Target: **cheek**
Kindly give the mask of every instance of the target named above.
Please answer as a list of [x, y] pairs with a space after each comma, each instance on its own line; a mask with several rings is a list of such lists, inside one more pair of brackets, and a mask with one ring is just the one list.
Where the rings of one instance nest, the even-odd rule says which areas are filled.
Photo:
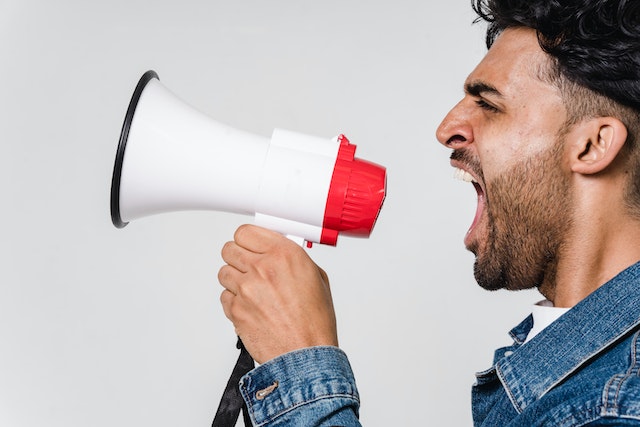
[[515, 129], [504, 126], [494, 126], [489, 129], [485, 128], [483, 134], [476, 134], [476, 146], [480, 162], [485, 174], [489, 175], [503, 171], [513, 165], [521, 156], [520, 152], [526, 144], [523, 144], [527, 136], [521, 129]]
[[488, 149], [480, 152], [479, 154], [480, 166], [482, 170], [482, 176], [487, 186], [506, 171], [510, 169], [518, 162], [517, 154], [509, 150]]
[[485, 175], [485, 179], [490, 180], [492, 176], [499, 176], [504, 172], [511, 169], [516, 165], [538, 156], [548, 151], [558, 143], [557, 134], [548, 132], [543, 129], [532, 127], [521, 128], [516, 132], [498, 132], [491, 136], [485, 136], [485, 144], [478, 148], [478, 154], [482, 169]]

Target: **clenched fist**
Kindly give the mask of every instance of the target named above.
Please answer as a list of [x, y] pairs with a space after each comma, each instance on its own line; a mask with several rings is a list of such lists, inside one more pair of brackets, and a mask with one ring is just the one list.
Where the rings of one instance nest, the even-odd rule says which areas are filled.
[[254, 225], [242, 225], [235, 233], [234, 240], [225, 244], [222, 250], [222, 257], [226, 264], [219, 271], [218, 278], [224, 289], [220, 297], [225, 315], [234, 325], [236, 332], [256, 362], [263, 363], [282, 354], [305, 347], [324, 345], [338, 346], [335, 316], [328, 278], [325, 272], [314, 263], [303, 248], [281, 234]]

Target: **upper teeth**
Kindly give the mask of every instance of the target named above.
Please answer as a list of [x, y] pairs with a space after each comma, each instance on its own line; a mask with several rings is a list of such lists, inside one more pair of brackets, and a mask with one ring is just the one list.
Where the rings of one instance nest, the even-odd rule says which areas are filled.
[[477, 182], [473, 177], [471, 174], [466, 171], [459, 168], [455, 168], [454, 173], [454, 178], [457, 179], [467, 182]]

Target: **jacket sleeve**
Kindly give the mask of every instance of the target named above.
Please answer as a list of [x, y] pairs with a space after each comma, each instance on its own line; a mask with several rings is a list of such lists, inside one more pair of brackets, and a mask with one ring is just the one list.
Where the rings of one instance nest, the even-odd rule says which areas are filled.
[[240, 390], [245, 401], [254, 426], [264, 427], [301, 426], [307, 427], [318, 426], [332, 426], [355, 427], [362, 425], [358, 422], [359, 398], [352, 371], [345, 353], [336, 347], [311, 347], [283, 355], [268, 362], [249, 372], [240, 380]]

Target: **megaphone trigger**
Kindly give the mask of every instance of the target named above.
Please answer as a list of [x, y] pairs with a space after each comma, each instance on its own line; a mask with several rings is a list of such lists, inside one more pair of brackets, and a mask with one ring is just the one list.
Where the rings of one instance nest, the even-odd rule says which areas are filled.
[[297, 236], [290, 235], [286, 235], [286, 237], [299, 245], [303, 247], [305, 247], [305, 246], [309, 248], [312, 246], [312, 242], [308, 242], [304, 240], [305, 239]]

